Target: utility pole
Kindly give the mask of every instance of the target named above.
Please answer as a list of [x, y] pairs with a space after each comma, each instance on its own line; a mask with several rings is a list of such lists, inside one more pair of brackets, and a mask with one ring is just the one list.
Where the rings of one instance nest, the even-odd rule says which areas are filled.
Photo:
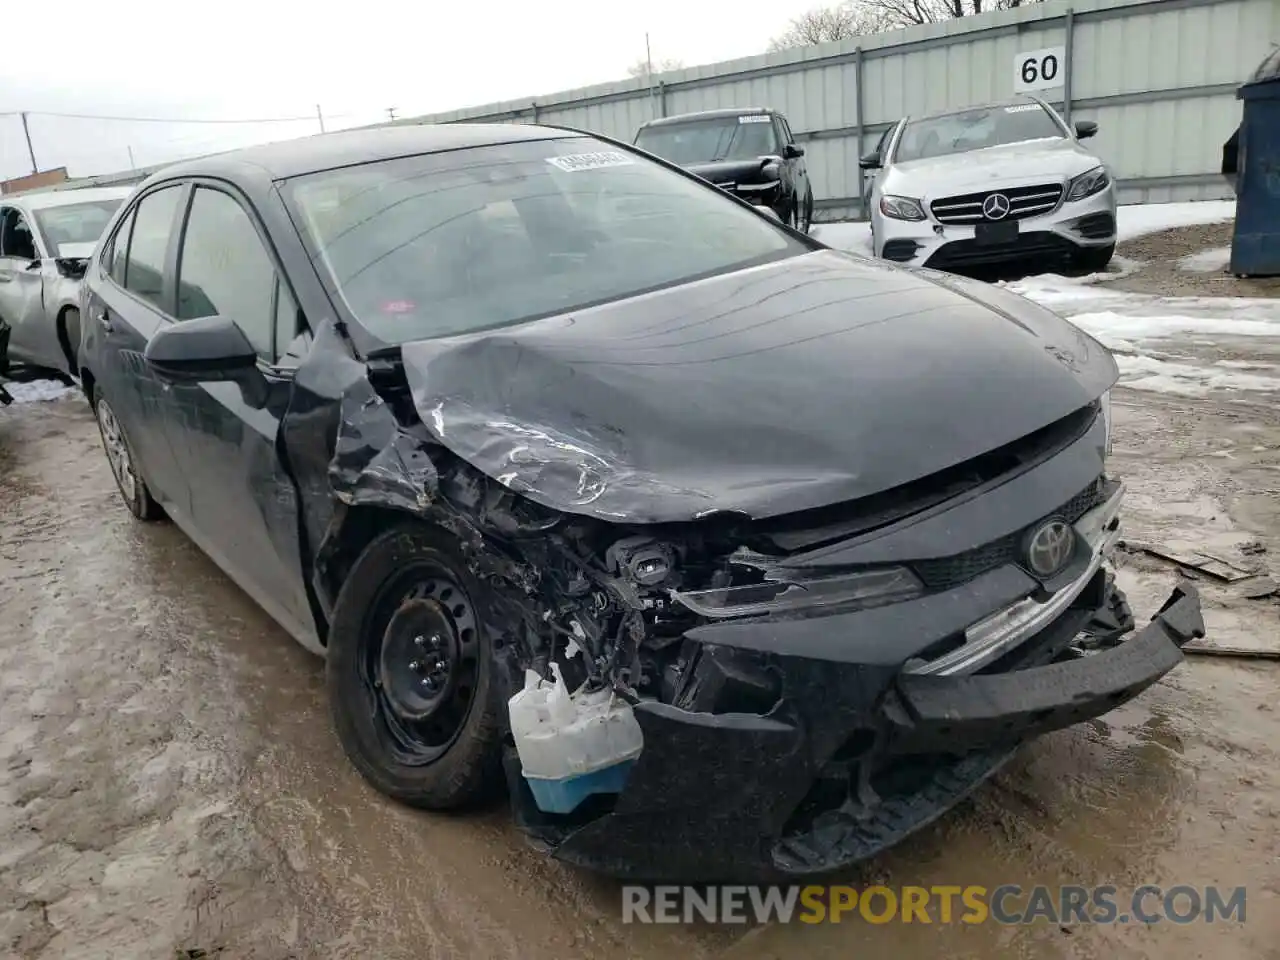
[[387, 110], [388, 115], [391, 121], [395, 121], [396, 119], [395, 112], [397, 108], [395, 107], [388, 107]]
[[320, 132], [325, 133], [324, 121], [320, 104], [316, 104], [316, 111], [319, 124]]
[[131, 145], [127, 145], [128, 157], [129, 155], [130, 170], [133, 171], [137, 169], [135, 160]]
[[27, 145], [32, 168], [32, 173], [35, 174], [39, 173], [39, 169], [35, 157], [29, 130], [27, 112], [23, 111], [21, 114], [21, 120]]
[[646, 55], [646, 78], [648, 86], [649, 96], [649, 103], [651, 110], [651, 117], [654, 116], [653, 108], [654, 104], [653, 75], [649, 33], [647, 31], [645, 35]]

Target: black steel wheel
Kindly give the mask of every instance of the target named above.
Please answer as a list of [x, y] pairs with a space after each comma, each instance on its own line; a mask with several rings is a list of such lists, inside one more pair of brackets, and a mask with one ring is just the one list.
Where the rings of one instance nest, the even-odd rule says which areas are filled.
[[424, 524], [408, 523], [376, 536], [354, 563], [336, 600], [330, 629], [327, 674], [331, 709], [339, 736], [351, 761], [381, 792], [418, 806], [447, 809], [474, 801], [496, 783], [500, 769], [500, 742], [497, 721], [500, 700], [493, 678], [493, 651], [475, 604], [478, 588], [448, 535]]

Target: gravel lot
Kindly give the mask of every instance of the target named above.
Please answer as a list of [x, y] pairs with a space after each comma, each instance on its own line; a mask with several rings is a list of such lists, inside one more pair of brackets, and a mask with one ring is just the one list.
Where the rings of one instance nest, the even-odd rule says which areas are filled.
[[[625, 926], [620, 921], [618, 885], [556, 864], [527, 848], [502, 808], [456, 818], [409, 811], [377, 795], [348, 767], [328, 726], [320, 668], [170, 525], [137, 525], [119, 504], [87, 405], [75, 395], [0, 409], [0, 834], [0, 957], [236, 958], [845, 957], [1280, 957], [1280, 714], [1275, 663], [1195, 658], [1131, 704], [1104, 719], [1037, 741], [962, 807], [849, 879], [892, 884], [1181, 883], [1248, 886], [1247, 924], [1019, 928], [864, 924], [739, 928]], [[1280, 410], [1264, 395], [1208, 400], [1119, 391], [1115, 470], [1130, 483], [1127, 534], [1135, 540], [1183, 540], [1280, 571]], [[1280, 602], [1239, 599], [1229, 588], [1202, 581], [1211, 640], [1242, 646], [1280, 645]], [[1175, 582], [1172, 568], [1151, 558], [1126, 555], [1120, 577], [1141, 620]], [[1220, 244], [1207, 234], [1191, 243], [1197, 250]], [[1141, 270], [1119, 283], [1143, 283]]]

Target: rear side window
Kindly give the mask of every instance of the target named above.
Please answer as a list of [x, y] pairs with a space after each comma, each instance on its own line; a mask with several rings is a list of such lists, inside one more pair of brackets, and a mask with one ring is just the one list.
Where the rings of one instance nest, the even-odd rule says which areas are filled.
[[274, 362], [273, 336], [277, 325], [276, 270], [249, 215], [236, 199], [219, 190], [198, 187], [193, 195], [179, 262], [177, 319], [182, 320], [218, 315], [232, 320], [240, 327], [261, 357], [269, 362]]
[[146, 195], [140, 200], [135, 213], [128, 249], [124, 280], [125, 288], [163, 310], [163, 276], [166, 254], [172, 233], [175, 213], [182, 189], [176, 185]]

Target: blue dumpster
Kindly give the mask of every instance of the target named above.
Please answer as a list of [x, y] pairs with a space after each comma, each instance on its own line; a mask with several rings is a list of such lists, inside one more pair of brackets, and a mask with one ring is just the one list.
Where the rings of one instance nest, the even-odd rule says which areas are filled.
[[1259, 68], [1252, 79], [1239, 89], [1236, 97], [1243, 101], [1243, 118], [1239, 132], [1236, 218], [1232, 246], [1230, 271], [1237, 276], [1280, 276], [1280, 54], [1274, 52]]

